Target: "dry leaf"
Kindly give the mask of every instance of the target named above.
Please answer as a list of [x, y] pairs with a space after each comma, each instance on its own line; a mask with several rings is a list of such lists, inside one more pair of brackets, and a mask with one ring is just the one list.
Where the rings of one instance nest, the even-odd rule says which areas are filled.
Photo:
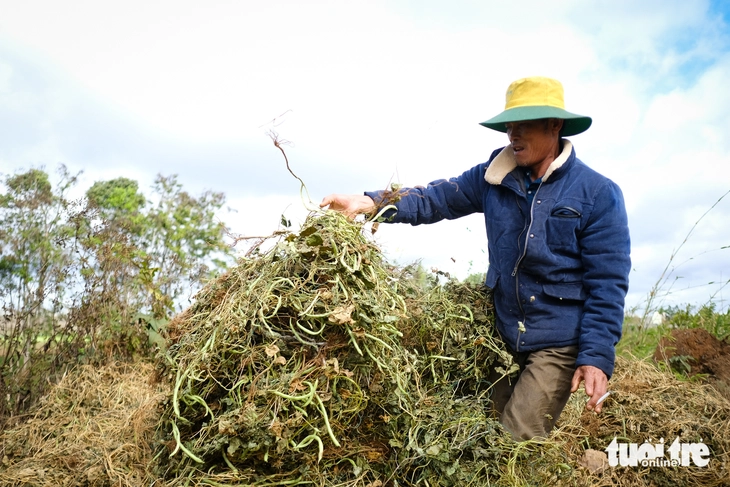
[[335, 357], [326, 361], [326, 364], [332, 366], [335, 373], [338, 374], [340, 373], [339, 363], [338, 359]]
[[290, 382], [289, 391], [294, 392], [303, 391], [307, 389], [307, 388], [308, 387], [303, 384], [301, 379], [295, 379]]
[[267, 356], [272, 357], [276, 356], [279, 352], [280, 350], [278, 346], [274, 344], [272, 344], [265, 347], [265, 352]]
[[270, 426], [270, 428], [277, 438], [277, 439], [282, 437], [282, 433], [284, 428], [284, 426], [281, 422], [274, 420]]
[[354, 322], [351, 315], [355, 308], [354, 304], [349, 304], [349, 305], [336, 308], [333, 312], [329, 315], [328, 320], [333, 323], [338, 324], [348, 324]]

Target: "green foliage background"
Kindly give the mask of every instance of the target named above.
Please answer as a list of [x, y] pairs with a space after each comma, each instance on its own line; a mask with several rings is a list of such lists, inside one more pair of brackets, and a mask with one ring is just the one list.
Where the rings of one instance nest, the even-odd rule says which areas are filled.
[[226, 201], [224, 194], [210, 191], [195, 196], [184, 190], [176, 176], [156, 176], [149, 198], [140, 191], [138, 182], [127, 177], [95, 182], [80, 200], [71, 200], [68, 195], [78, 182], [78, 177], [60, 165], [56, 184], [43, 168], [34, 168], [5, 176], [2, 181], [3, 191], [0, 195], [0, 304], [4, 313], [0, 322], [0, 419], [22, 413], [40, 397], [53, 379], [77, 363], [97, 363], [113, 358], [129, 359], [152, 351], [151, 343], [161, 344], [157, 330], [179, 308], [178, 301], [185, 292], [199, 288], [204, 281], [225, 267], [232, 257], [231, 247], [225, 243], [225, 228], [216, 217]]

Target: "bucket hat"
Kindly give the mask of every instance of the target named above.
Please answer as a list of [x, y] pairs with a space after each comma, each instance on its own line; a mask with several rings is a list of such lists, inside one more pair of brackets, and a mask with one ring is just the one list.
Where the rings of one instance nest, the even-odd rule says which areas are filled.
[[590, 126], [593, 120], [589, 117], [575, 114], [565, 110], [563, 85], [555, 79], [543, 77], [530, 77], [517, 80], [511, 83], [506, 93], [505, 111], [479, 125], [501, 132], [507, 133], [505, 123], [531, 120], [553, 118], [565, 120], [560, 135], [567, 136], [575, 135], [586, 131]]

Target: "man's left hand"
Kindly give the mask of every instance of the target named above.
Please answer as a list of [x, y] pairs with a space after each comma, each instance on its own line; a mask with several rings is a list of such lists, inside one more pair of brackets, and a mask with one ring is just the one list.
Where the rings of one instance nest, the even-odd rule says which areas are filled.
[[585, 392], [590, 398], [586, 406], [587, 410], [600, 413], [602, 409], [602, 404], [596, 404], [598, 400], [607, 392], [608, 379], [605, 373], [600, 369], [596, 367], [587, 365], [577, 367], [572, 380], [571, 389], [571, 394], [577, 391], [581, 381], [585, 381]]

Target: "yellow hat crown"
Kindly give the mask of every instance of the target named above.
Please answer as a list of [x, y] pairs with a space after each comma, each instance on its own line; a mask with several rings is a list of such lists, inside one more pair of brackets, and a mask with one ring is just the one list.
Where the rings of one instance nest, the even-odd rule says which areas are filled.
[[555, 118], [564, 120], [561, 136], [575, 135], [583, 132], [589, 128], [592, 122], [590, 117], [575, 114], [565, 110], [563, 85], [555, 79], [543, 77], [530, 77], [515, 81], [507, 88], [505, 110], [498, 115], [480, 124], [486, 127], [501, 132], [506, 132], [506, 123], [531, 120]]
[[565, 109], [563, 85], [558, 81], [550, 78], [540, 77], [532, 77], [518, 80], [510, 84], [506, 94], [506, 100], [505, 109], [529, 106], [548, 106]]

